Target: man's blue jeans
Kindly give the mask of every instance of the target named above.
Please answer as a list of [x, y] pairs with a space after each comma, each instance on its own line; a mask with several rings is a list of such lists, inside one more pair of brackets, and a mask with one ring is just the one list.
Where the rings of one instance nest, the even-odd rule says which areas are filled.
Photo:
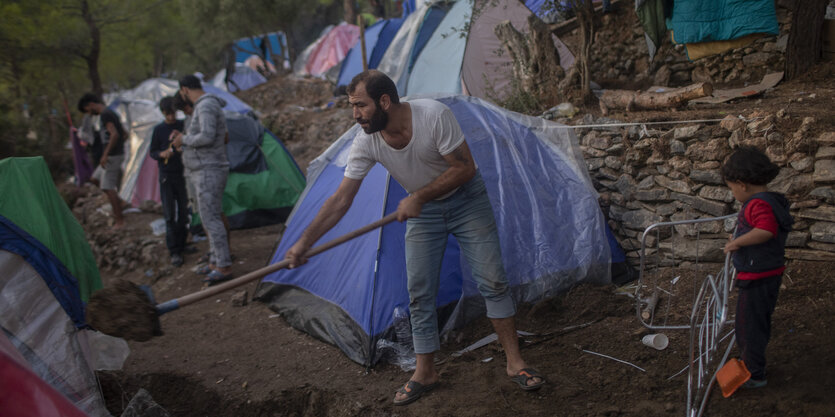
[[485, 300], [488, 318], [507, 318], [515, 315], [515, 306], [509, 287], [502, 261], [497, 229], [494, 217], [482, 178], [478, 172], [473, 179], [459, 188], [452, 196], [424, 204], [419, 217], [408, 219], [405, 238], [405, 249], [412, 330], [415, 352], [419, 354], [432, 353], [440, 348], [436, 306], [441, 265], [449, 233], [456, 237], [461, 249], [461, 253], [470, 265], [475, 282]]

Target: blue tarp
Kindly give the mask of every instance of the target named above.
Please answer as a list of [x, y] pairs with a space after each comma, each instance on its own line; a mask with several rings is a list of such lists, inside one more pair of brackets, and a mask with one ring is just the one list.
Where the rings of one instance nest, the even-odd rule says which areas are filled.
[[423, 20], [412, 48], [407, 71], [411, 72], [417, 58], [432, 36], [436, 29], [441, 23], [449, 10], [449, 5], [445, 3], [437, 3], [430, 7]]
[[223, 109], [227, 111], [237, 112], [243, 114], [248, 114], [252, 112], [252, 109], [249, 105], [242, 101], [232, 94], [214, 86], [207, 82], [203, 82], [203, 88], [205, 92], [215, 95], [226, 101], [226, 104]]
[[398, 31], [401, 27], [405, 19], [403, 18], [394, 18], [392, 19], [387, 19], [387, 23], [379, 34], [377, 42], [369, 58], [369, 68], [377, 68], [385, 53]]
[[[342, 63], [337, 83], [338, 86], [349, 84], [353, 77], [363, 71], [362, 42], [357, 42], [349, 51]], [[388, 23], [388, 20], [381, 20], [366, 29], [364, 33], [366, 56], [366, 60], [371, 56], [378, 41], [380, 33]], [[369, 65], [369, 69], [374, 68]]]
[[[378, 65], [388, 47], [399, 29], [402, 25], [404, 19], [400, 18], [393, 18], [379, 21], [370, 27], [365, 32], [366, 46], [366, 53], [368, 61], [368, 69], [375, 69]], [[362, 72], [362, 53], [359, 41], [349, 52], [342, 64], [337, 84], [339, 86], [348, 85], [353, 77]]]
[[238, 39], [233, 44], [236, 54], [235, 58], [237, 62], [243, 62], [252, 55], [262, 55], [262, 42], [267, 41], [263, 48], [266, 53], [266, 59], [274, 62], [277, 66], [281, 66], [285, 60], [289, 59], [286, 36], [283, 32], [275, 32], [271, 33]]
[[81, 298], [77, 280], [60, 260], [44, 245], [31, 235], [16, 225], [4, 216], [0, 215], [0, 249], [14, 253], [24, 258], [38, 273], [43, 279], [75, 326], [80, 328], [86, 326], [85, 315], [85, 305]]
[[[487, 187], [499, 230], [504, 262], [516, 301], [531, 302], [554, 295], [581, 281], [608, 282], [611, 257], [606, 232], [607, 228], [573, 133], [551, 122], [510, 112], [474, 97], [455, 96], [438, 99], [452, 109], [461, 126]], [[312, 259], [304, 267], [272, 273], [262, 281], [256, 295], [282, 313], [291, 324], [337, 346], [353, 360], [363, 364], [375, 364], [382, 354], [375, 349], [377, 340], [391, 335], [394, 307], [408, 308], [404, 251], [405, 223], [394, 223], [341, 245]], [[279, 262], [343, 179], [347, 154], [354, 137], [361, 130], [356, 125], [310, 165], [308, 185], [287, 223], [287, 228], [271, 262]], [[407, 192], [378, 164], [369, 172], [346, 216], [317, 243], [323, 243], [374, 221], [393, 211]], [[451, 328], [483, 314], [483, 302], [469, 274], [468, 265], [460, 260], [455, 240], [450, 238], [444, 259], [437, 305], [447, 310], [445, 328]]]
[[672, 30], [675, 43], [693, 43], [736, 39], [743, 36], [756, 33], [779, 34], [779, 29], [776, 17], [775, 4], [773, 0], [676, 0], [673, 4], [672, 16], [668, 22], [668, 28]]

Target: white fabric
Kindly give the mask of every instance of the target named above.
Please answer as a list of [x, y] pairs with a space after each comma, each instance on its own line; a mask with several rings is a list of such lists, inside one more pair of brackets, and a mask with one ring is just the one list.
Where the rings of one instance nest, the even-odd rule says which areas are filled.
[[[458, 148], [464, 141], [464, 134], [449, 107], [435, 100], [427, 99], [408, 101], [411, 108], [412, 118], [412, 138], [403, 149], [395, 149], [385, 142], [380, 132], [369, 134], [358, 134], [351, 148], [344, 177], [359, 180], [363, 179], [376, 162], [380, 162], [407, 192], [413, 193], [430, 183], [448, 169], [449, 165], [443, 157]], [[440, 198], [452, 195], [453, 191]]]

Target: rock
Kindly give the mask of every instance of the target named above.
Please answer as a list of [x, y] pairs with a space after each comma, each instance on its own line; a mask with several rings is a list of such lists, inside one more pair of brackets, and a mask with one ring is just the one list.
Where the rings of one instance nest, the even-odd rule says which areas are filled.
[[789, 158], [790, 162], [790, 166], [794, 169], [799, 172], [809, 172], [813, 170], [814, 164], [814, 158], [805, 155], [800, 153], [795, 153]]
[[677, 140], [684, 140], [689, 139], [694, 137], [699, 130], [701, 126], [699, 125], [693, 125], [691, 126], [681, 127], [673, 129], [673, 138]]
[[820, 135], [817, 140], [819, 143], [825, 146], [830, 146], [835, 145], [835, 132], [825, 132]]
[[631, 199], [636, 187], [636, 184], [633, 178], [629, 174], [625, 174], [620, 176], [614, 185], [617, 190], [628, 200]]
[[604, 167], [599, 170], [598, 169], [597, 177], [600, 178], [604, 178], [613, 181], [617, 180], [620, 176], [621, 175], [617, 172], [609, 168]]
[[807, 200], [803, 201], [799, 201], [791, 203], [790, 208], [792, 210], [798, 210], [817, 207], [820, 205], [820, 201], [816, 200]]
[[[809, 194], [810, 197], [814, 197], [824, 201], [830, 204], [835, 204], [835, 190], [831, 187], [819, 187], [812, 190]], [[640, 189], [640, 183], [639, 186]]]
[[797, 231], [793, 231], [788, 233], [786, 244], [787, 247], [805, 247], [810, 235], [808, 232]]
[[728, 214], [728, 206], [727, 204], [705, 199], [700, 197], [693, 196], [680, 193], [672, 193], [670, 197], [674, 200], [679, 201], [688, 206], [699, 211], [710, 214], [717, 217]]
[[695, 162], [693, 165], [696, 169], [701, 170], [709, 170], [718, 169], [722, 166], [721, 165], [718, 161], [706, 161], [702, 162]]
[[606, 153], [610, 155], [621, 155], [625, 149], [625, 147], [622, 143], [618, 143], [607, 149], [606, 148]]
[[835, 222], [835, 207], [829, 206], [824, 206], [813, 209], [800, 211], [797, 216], [801, 218], [831, 222]]
[[819, 160], [815, 162], [814, 168], [814, 172], [812, 178], [815, 183], [831, 183], [835, 182], [835, 160]]
[[690, 146], [686, 152], [687, 156], [692, 159], [705, 161], [710, 160], [719, 161], [723, 160], [731, 152], [726, 139], [712, 139], [707, 142], [700, 142]]
[[682, 141], [675, 139], [670, 142], [670, 150], [672, 154], [677, 155], [683, 155], [686, 151], [686, 146]]
[[812, 249], [820, 250], [828, 252], [835, 253], [835, 244], [831, 243], [826, 243], [814, 241], [807, 242], [807, 246]]
[[670, 194], [669, 190], [658, 188], [654, 189], [648, 190], [639, 190], [635, 192], [633, 196], [635, 200], [642, 201], [666, 201], [670, 200]]
[[687, 70], [683, 70], [681, 71], [676, 71], [671, 75], [670, 80], [677, 85], [688, 83], [691, 81], [691, 72]]
[[633, 210], [623, 213], [621, 223], [625, 227], [636, 230], [643, 230], [652, 224], [664, 221], [661, 216], [645, 210]]
[[690, 192], [690, 187], [686, 181], [676, 180], [671, 179], [665, 176], [656, 176], [655, 180], [657, 184], [672, 191], [686, 194]]
[[668, 86], [672, 75], [672, 71], [669, 66], [665, 64], [660, 67], [656, 72], [653, 81], [654, 85], [661, 86], [665, 87]]
[[583, 137], [582, 144], [596, 149], [604, 150], [608, 148], [612, 145], [611, 141], [608, 136], [603, 136], [599, 135], [597, 131], [590, 131], [587, 135]]
[[745, 126], [745, 122], [737, 116], [727, 115], [720, 123], [720, 127], [724, 128], [729, 132], [733, 132], [740, 129]]
[[764, 134], [770, 131], [774, 128], [773, 116], [769, 115], [759, 119], [751, 122], [747, 124], [747, 128], [750, 134], [755, 136]]
[[778, 165], [784, 165], [787, 159], [787, 155], [784, 146], [780, 145], [772, 145], [767, 147], [765, 152], [766, 154], [772, 162]]
[[767, 65], [770, 60], [771, 60], [772, 56], [771, 54], [763, 52], [754, 52], [743, 57], [742, 60], [743, 63], [746, 67], [751, 68], [761, 67]]
[[231, 303], [233, 307], [242, 307], [248, 305], [248, 293], [245, 289], [241, 291], [239, 291], [232, 295], [231, 299]]
[[719, 170], [706, 170], [692, 169], [689, 176], [691, 180], [701, 183], [713, 184], [720, 185], [725, 185], [721, 174]]
[[653, 151], [651, 155], [646, 159], [646, 163], [648, 164], [655, 165], [663, 164], [666, 160], [667, 159], [664, 155], [657, 151]]
[[835, 158], [835, 146], [825, 146], [823, 147], [819, 147], [815, 156], [816, 159], [831, 159]]
[[780, 36], [775, 43], [776, 50], [782, 53], [785, 53], [787, 45], [788, 39], [789, 34], [785, 34], [781, 36]]
[[647, 190], [653, 187], [655, 183], [654, 180], [654, 176], [650, 175], [641, 180], [636, 187], [640, 190]]
[[676, 239], [674, 242], [666, 241], [660, 243], [659, 246], [663, 254], [670, 254], [674, 251], [675, 256], [677, 260], [695, 261], [704, 262], [720, 262], [724, 261], [724, 257], [723, 248], [728, 239]]
[[777, 176], [769, 185], [770, 190], [784, 194], [791, 195], [802, 195], [812, 189], [814, 184], [812, 175], [808, 174], [801, 174], [790, 168], [782, 168]]
[[690, 75], [691, 80], [695, 83], [705, 82], [706, 83], [713, 83], [713, 78], [712, 78], [709, 70], [704, 67], [701, 66], [694, 68]]
[[830, 262], [835, 261], [835, 253], [817, 250], [801, 249], [787, 249], [785, 254], [788, 259], [806, 260], [815, 261], [828, 261]]
[[670, 166], [677, 171], [686, 174], [690, 172], [691, 163], [687, 158], [680, 156], [676, 156], [668, 161]]
[[625, 164], [631, 165], [639, 167], [644, 165], [644, 159], [643, 155], [641, 151], [633, 148], [627, 151], [625, 155]]
[[811, 234], [811, 239], [818, 242], [835, 243], [835, 223], [829, 222], [817, 222], [810, 225], [809, 231]]
[[619, 158], [618, 158], [614, 156], [607, 156], [604, 160], [605, 165], [610, 168], [614, 170], [620, 170], [622, 166], [622, 163]]
[[603, 158], [586, 158], [586, 160], [589, 171], [595, 171], [604, 166], [605, 164], [605, 159]]
[[734, 201], [734, 198], [731, 190], [725, 187], [711, 186], [705, 186], [700, 189], [698, 196], [713, 200], [724, 201], [722, 202], [730, 203]]

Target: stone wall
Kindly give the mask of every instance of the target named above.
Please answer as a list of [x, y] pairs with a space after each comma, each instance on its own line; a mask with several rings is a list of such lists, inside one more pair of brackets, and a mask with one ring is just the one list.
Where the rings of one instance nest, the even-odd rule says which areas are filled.
[[747, 83], [758, 83], [766, 73], [784, 71], [785, 53], [790, 27], [790, 12], [777, 3], [777, 12], [780, 34], [776, 36], [764, 36], [743, 47], [693, 61], [688, 60], [684, 45], [673, 45], [668, 35], [664, 40], [654, 59], [650, 62], [644, 34], [633, 8], [629, 7], [617, 14], [605, 14], [595, 35], [591, 63], [592, 79], [605, 86], [633, 85], [625, 88], [644, 88], [651, 85], [676, 87], [698, 82], [709, 82], [718, 85], [741, 85]]
[[[650, 126], [639, 126], [584, 129], [576, 130], [593, 181], [600, 194], [600, 202], [612, 229], [633, 262], [638, 260], [642, 232], [652, 223], [722, 216], [737, 212], [740, 206], [723, 182], [719, 168], [726, 157], [739, 145], [752, 145], [764, 150], [781, 169], [780, 174], [769, 186], [770, 190], [784, 193], [790, 201], [795, 223], [787, 243], [787, 259], [835, 260], [835, 131], [812, 136], [808, 133], [815, 121], [811, 118], [806, 118], [800, 128], [788, 138], [775, 130], [775, 125], [785, 114], [772, 115], [754, 112], [743, 119], [728, 115], [721, 123], [684, 125], [674, 128], [654, 129]], [[703, 223], [698, 226], [676, 229], [677, 234], [688, 237], [676, 244], [680, 259], [695, 258], [697, 249], [703, 262], [721, 262], [724, 258], [721, 250], [735, 221]], [[665, 234], [660, 245], [654, 237], [648, 241], [651, 252], [665, 249], [665, 238], [674, 239]], [[593, 120], [587, 116], [584, 124], [612, 122], [608, 120]], [[702, 244], [687, 243], [688, 238], [694, 242], [697, 235]]]

